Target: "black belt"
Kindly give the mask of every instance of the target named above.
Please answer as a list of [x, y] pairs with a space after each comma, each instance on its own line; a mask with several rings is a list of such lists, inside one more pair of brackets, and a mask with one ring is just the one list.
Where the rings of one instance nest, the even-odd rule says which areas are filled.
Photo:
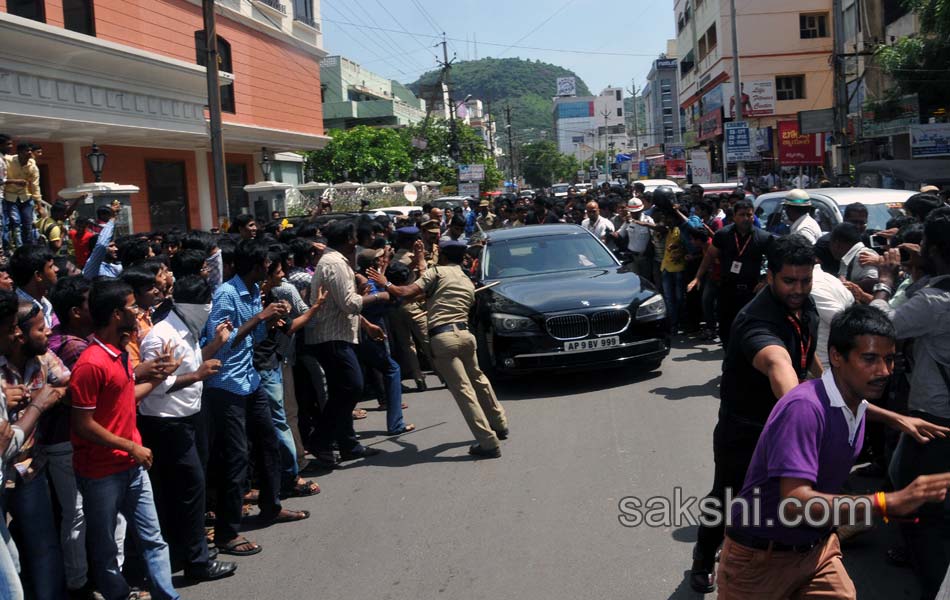
[[455, 323], [451, 323], [434, 327], [434, 328], [429, 329], [428, 334], [430, 338], [434, 337], [436, 335], [447, 332], [452, 331], [454, 327], [460, 330], [468, 330], [468, 325], [464, 322], [459, 322]]
[[767, 550], [802, 553], [808, 553], [817, 546], [822, 543], [831, 535], [832, 531], [826, 532], [812, 542], [795, 545], [786, 544], [748, 534], [741, 530], [731, 529], [727, 530], [726, 535], [735, 542], [747, 547], [759, 550]]

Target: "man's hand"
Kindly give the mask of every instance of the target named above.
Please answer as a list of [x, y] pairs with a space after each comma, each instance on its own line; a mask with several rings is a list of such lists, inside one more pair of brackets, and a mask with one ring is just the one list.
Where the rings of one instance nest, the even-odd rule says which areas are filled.
[[879, 265], [884, 262], [884, 257], [875, 253], [866, 252], [862, 252], [858, 254], [859, 265], [864, 266]]
[[687, 286], [687, 292], [690, 293], [695, 289], [700, 288], [701, 284], [701, 280], [697, 277], [690, 281]]
[[29, 398], [30, 394], [29, 389], [26, 385], [5, 386], [3, 388], [3, 392], [5, 396], [8, 411], [13, 412], [17, 411], [29, 402]]
[[888, 495], [887, 499], [887, 512], [896, 515], [908, 515], [927, 502], [941, 502], [945, 499], [950, 482], [950, 472], [930, 475], [921, 475], [905, 488]]
[[201, 364], [196, 372], [199, 381], [203, 381], [216, 374], [220, 371], [221, 365], [221, 361], [217, 359], [208, 359]]
[[846, 280], [842, 280], [843, 284], [854, 297], [856, 302], [860, 304], [868, 304], [873, 300], [873, 296], [864, 291], [858, 284]]
[[380, 285], [385, 287], [388, 282], [383, 274], [373, 268], [369, 268], [366, 272], [367, 277], [375, 282]]
[[328, 297], [329, 293], [321, 284], [317, 291], [317, 298], [313, 301], [312, 306], [318, 308], [322, 306]]
[[153, 460], [153, 455], [151, 450], [133, 442], [129, 453], [136, 462], [138, 464], [142, 466], [147, 470], [151, 468]]
[[9, 421], [4, 420], [0, 422], [0, 454], [4, 453], [7, 449], [12, 439], [13, 439], [14, 431]]
[[289, 306], [283, 300], [278, 302], [274, 302], [268, 305], [260, 314], [263, 321], [267, 321], [285, 316], [289, 313]]
[[214, 340], [222, 344], [228, 340], [234, 328], [234, 327], [228, 318], [216, 326]]
[[950, 428], [934, 424], [919, 418], [904, 415], [900, 415], [896, 421], [895, 425], [901, 431], [913, 437], [919, 443], [926, 443], [933, 439], [940, 438], [946, 438], [950, 433]]
[[381, 342], [386, 340], [387, 338], [385, 331], [380, 327], [365, 320], [364, 325], [364, 329], [373, 341]]
[[66, 389], [62, 387], [56, 387], [49, 385], [45, 385], [32, 393], [30, 404], [34, 406], [42, 412], [44, 412], [56, 404], [65, 394]]

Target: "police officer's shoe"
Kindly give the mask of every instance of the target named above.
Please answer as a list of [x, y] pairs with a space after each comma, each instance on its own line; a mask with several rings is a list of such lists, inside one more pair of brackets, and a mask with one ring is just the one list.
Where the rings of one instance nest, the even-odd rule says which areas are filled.
[[483, 448], [478, 443], [469, 447], [469, 454], [481, 458], [501, 458], [501, 453], [500, 448], [496, 448], [491, 450]]

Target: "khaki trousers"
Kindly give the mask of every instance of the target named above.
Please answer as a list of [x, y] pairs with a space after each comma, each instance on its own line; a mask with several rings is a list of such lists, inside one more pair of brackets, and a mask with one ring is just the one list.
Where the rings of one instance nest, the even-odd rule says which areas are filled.
[[427, 327], [427, 318], [426, 311], [417, 304], [411, 303], [399, 307], [389, 315], [390, 334], [394, 338], [391, 347], [394, 352], [394, 357], [399, 364], [404, 378], [410, 378], [416, 380], [423, 378], [418, 357], [420, 352], [431, 360]]
[[727, 537], [723, 546], [717, 578], [719, 600], [816, 599], [856, 600], [856, 590], [843, 564], [838, 535], [832, 534], [825, 542], [806, 553], [753, 549], [737, 543]]
[[500, 445], [495, 431], [507, 429], [507, 420], [505, 412], [497, 398], [489, 381], [477, 364], [475, 338], [469, 331], [455, 329], [436, 335], [430, 340], [431, 350], [435, 368], [442, 377], [457, 403], [470, 429], [481, 447], [488, 450], [496, 449]]

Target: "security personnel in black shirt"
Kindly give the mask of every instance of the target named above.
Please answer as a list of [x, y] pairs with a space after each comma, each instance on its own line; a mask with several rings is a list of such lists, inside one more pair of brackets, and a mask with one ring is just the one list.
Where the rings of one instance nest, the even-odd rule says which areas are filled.
[[753, 225], [754, 213], [752, 202], [741, 200], [734, 207], [734, 222], [722, 229], [713, 236], [712, 245], [706, 253], [694, 279], [687, 286], [688, 293], [698, 287], [703, 277], [717, 258], [720, 262], [721, 276], [721, 286], [718, 304], [718, 314], [719, 332], [724, 347], [728, 347], [732, 326], [737, 314], [754, 297], [760, 280], [762, 263], [774, 238], [771, 234]]
[[[767, 285], [739, 313], [733, 325], [733, 338], [726, 350], [720, 387], [721, 401], [719, 420], [714, 432], [714, 483], [709, 496], [717, 498], [724, 507], [726, 489], [732, 489], [731, 497], [738, 497], [760, 434], [772, 409], [779, 399], [805, 379], [809, 371], [814, 375], [820, 375], [821, 367], [815, 356], [819, 316], [810, 295], [815, 257], [812, 244], [801, 236], [792, 235], [772, 241], [768, 254]], [[690, 585], [697, 592], [708, 593], [714, 590], [713, 571], [716, 551], [724, 539], [724, 524], [717, 527], [700, 526], [690, 574]]]

